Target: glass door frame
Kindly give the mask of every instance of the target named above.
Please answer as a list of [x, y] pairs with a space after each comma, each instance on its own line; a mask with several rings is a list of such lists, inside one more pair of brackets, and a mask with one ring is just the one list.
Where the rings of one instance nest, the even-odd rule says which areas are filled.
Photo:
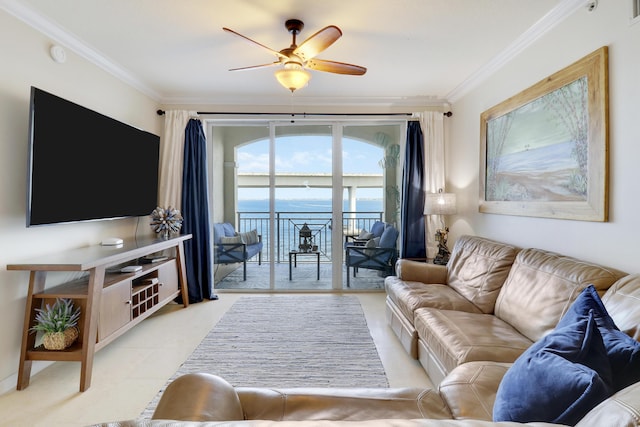
[[[332, 224], [342, 224], [343, 208], [343, 140], [345, 127], [359, 126], [394, 125], [400, 126], [401, 146], [400, 159], [404, 158], [406, 138], [407, 119], [399, 119], [393, 116], [378, 116], [369, 119], [361, 117], [356, 120], [345, 116], [338, 116], [332, 120], [312, 118], [307, 117], [293, 120], [285, 115], [281, 118], [273, 117], [267, 119], [248, 114], [242, 118], [234, 117], [202, 118], [206, 125], [207, 134], [211, 136], [214, 126], [268, 126], [269, 132], [269, 229], [271, 235], [269, 239], [269, 250], [271, 254], [275, 253], [276, 239], [273, 238], [276, 229], [275, 206], [275, 179], [276, 175], [275, 158], [276, 128], [280, 126], [293, 126], [324, 125], [330, 127], [332, 139]], [[332, 240], [332, 281], [331, 292], [341, 292], [349, 290], [343, 282], [342, 265], [344, 261], [342, 244], [343, 236], [342, 226], [332, 228], [331, 236]], [[258, 289], [262, 292], [291, 292], [291, 289], [276, 289], [275, 259], [272, 255], [269, 262], [269, 289]], [[211, 154], [214, 150], [208, 149], [209, 165], [213, 164]], [[209, 173], [209, 184], [212, 185], [213, 176]], [[211, 143], [211, 138], [207, 138], [207, 144]], [[209, 205], [214, 206], [212, 198]], [[318, 292], [318, 290], [309, 290], [309, 292]]]

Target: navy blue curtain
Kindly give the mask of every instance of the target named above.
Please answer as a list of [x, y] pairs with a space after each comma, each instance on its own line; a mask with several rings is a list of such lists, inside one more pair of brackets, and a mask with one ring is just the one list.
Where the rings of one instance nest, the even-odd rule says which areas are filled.
[[189, 303], [201, 302], [205, 299], [217, 299], [213, 292], [213, 284], [211, 267], [212, 257], [210, 239], [206, 152], [206, 140], [200, 120], [190, 119], [185, 130], [184, 159], [181, 206], [183, 218], [182, 234], [192, 234], [193, 238], [184, 242], [186, 271], [189, 299]]
[[424, 182], [424, 164], [425, 166], [423, 135], [418, 121], [409, 121], [408, 125], [403, 175], [401, 217], [401, 239], [400, 258], [422, 258], [426, 257], [424, 206], [425, 195]]

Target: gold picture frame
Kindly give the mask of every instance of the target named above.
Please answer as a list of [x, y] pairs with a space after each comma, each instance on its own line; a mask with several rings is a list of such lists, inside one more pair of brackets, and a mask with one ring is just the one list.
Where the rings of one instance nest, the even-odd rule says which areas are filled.
[[590, 221], [608, 221], [608, 50], [605, 46], [481, 114], [480, 197], [479, 212], [488, 213]]

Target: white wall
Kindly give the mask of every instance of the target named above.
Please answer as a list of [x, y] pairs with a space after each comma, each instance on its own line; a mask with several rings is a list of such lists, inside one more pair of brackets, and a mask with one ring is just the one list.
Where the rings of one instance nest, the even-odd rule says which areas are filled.
[[[447, 151], [448, 189], [457, 193], [460, 206], [456, 217], [450, 219], [453, 240], [462, 234], [475, 234], [514, 244], [521, 247], [539, 247], [631, 272], [640, 272], [640, 264], [637, 257], [640, 238], [640, 189], [638, 185], [640, 181], [640, 22], [630, 26], [631, 0], [601, 0], [597, 9], [591, 13], [582, 8], [541, 38], [488, 79], [453, 105], [454, 115], [450, 122], [450, 144]], [[480, 115], [483, 111], [503, 101], [604, 45], [609, 46], [610, 161], [609, 210], [609, 221], [604, 223], [523, 217], [478, 213], [479, 192]]]
[[50, 40], [4, 12], [0, 11], [0, 165], [0, 317], [0, 382], [0, 393], [15, 386], [28, 281], [28, 273], [5, 270], [7, 264], [24, 262], [35, 255], [97, 244], [106, 236], [131, 237], [139, 224], [139, 234], [148, 231], [148, 221], [143, 217], [138, 225], [136, 219], [127, 219], [76, 224], [26, 228], [26, 191], [28, 132], [28, 118], [30, 87], [35, 86], [132, 125], [157, 134], [162, 132], [162, 119], [156, 115], [157, 103], [67, 50], [67, 61], [63, 64], [56, 63], [49, 57]]

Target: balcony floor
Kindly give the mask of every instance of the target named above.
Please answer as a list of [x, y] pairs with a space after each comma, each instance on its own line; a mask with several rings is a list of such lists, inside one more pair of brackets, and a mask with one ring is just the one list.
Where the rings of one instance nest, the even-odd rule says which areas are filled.
[[[292, 269], [292, 280], [289, 280], [289, 264], [285, 262], [275, 264], [275, 290], [285, 290], [289, 291], [300, 290], [309, 290], [313, 291], [324, 290], [332, 290], [331, 275], [331, 263], [320, 262], [320, 280], [317, 280], [317, 268], [315, 262], [304, 262], [298, 261], [297, 267]], [[256, 262], [248, 262], [247, 267], [247, 281], [242, 280], [243, 271], [242, 264], [224, 265], [216, 265], [216, 278], [215, 289], [220, 290], [269, 290], [269, 263], [260, 265]], [[346, 287], [346, 267], [342, 264], [342, 290], [384, 290], [384, 277], [380, 276], [378, 271], [366, 269], [359, 269], [357, 277], [353, 278], [353, 270], [350, 268], [350, 287]], [[225, 276], [219, 280], [218, 276]]]

